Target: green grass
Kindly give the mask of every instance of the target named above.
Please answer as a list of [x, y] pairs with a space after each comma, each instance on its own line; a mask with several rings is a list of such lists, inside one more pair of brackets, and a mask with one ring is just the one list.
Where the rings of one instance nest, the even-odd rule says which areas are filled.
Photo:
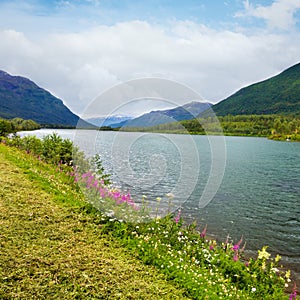
[[71, 187], [63, 174], [59, 175], [53, 168], [15, 149], [0, 145], [0, 222], [1, 226], [0, 237], [0, 299], [150, 299], [185, 299], [186, 291], [170, 281], [154, 267], [146, 266], [122, 247], [118, 241], [103, 233], [101, 219], [91, 207], [85, 203], [80, 192]]

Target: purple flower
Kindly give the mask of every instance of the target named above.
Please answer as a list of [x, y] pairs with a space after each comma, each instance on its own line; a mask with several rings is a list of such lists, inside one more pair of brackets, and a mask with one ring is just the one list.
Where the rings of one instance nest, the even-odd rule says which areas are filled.
[[294, 284], [294, 287], [292, 292], [289, 297], [289, 300], [292, 300], [297, 298], [297, 293], [296, 288], [297, 290], [296, 284]]
[[207, 226], [207, 224], [201, 233], [200, 236], [202, 238], [204, 238], [206, 236]]
[[116, 191], [114, 193], [113, 191], [113, 196], [116, 200], [120, 198], [121, 195], [120, 192]]
[[239, 244], [235, 244], [232, 249], [234, 251], [238, 251], [240, 246]]
[[289, 300], [290, 300], [296, 299], [297, 294], [295, 290], [294, 292], [291, 293], [289, 297]]
[[235, 254], [233, 258], [233, 259], [235, 262], [239, 260], [238, 254]]
[[238, 243], [233, 246], [232, 250], [234, 251], [238, 251], [243, 240], [243, 236], [242, 236]]
[[178, 214], [177, 215], [174, 219], [174, 221], [177, 225], [179, 223], [181, 214], [181, 210], [178, 210]]

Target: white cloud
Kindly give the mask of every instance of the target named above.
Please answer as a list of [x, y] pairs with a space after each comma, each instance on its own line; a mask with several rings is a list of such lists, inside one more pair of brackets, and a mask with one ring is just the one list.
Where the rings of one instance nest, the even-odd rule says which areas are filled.
[[[294, 36], [287, 34], [255, 33], [251, 35], [236, 31], [216, 30], [191, 22], [175, 21], [165, 26], [153, 25], [147, 22], [137, 21], [130, 21], [107, 26], [100, 26], [76, 33], [47, 34], [43, 38], [28, 36], [23, 33], [12, 30], [6, 30], [0, 31], [1, 46], [0, 51], [0, 68], [12, 73], [26, 76], [62, 99], [75, 112], [80, 114], [89, 103], [103, 91], [120, 82], [137, 78], [153, 76], [175, 80], [192, 88], [206, 99], [215, 102], [224, 98], [243, 86], [272, 76], [290, 65], [298, 62], [300, 50], [300, 41]], [[108, 100], [103, 106], [102, 115], [111, 113], [115, 104]]]
[[245, 11], [237, 14], [237, 16], [248, 16], [253, 17], [260, 18], [265, 20], [269, 28], [274, 29], [288, 30], [294, 27], [296, 23], [295, 12], [300, 9], [300, 0], [277, 0], [273, 2], [270, 6], [265, 6], [259, 5], [255, 6], [251, 4], [249, 0], [245, 0], [244, 5]]

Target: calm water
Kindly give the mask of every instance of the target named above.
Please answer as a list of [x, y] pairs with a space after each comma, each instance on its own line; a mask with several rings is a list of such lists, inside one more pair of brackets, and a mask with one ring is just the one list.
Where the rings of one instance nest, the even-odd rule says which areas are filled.
[[[182, 135], [163, 135], [155, 134], [99, 132], [91, 131], [56, 130], [61, 136], [72, 139], [89, 155], [100, 152], [106, 170], [113, 175], [114, 182], [125, 190], [129, 190], [138, 202], [142, 195], [147, 195], [150, 202], [170, 192], [175, 194], [173, 210], [182, 205], [185, 219], [192, 221], [196, 220], [201, 227], [208, 223], [208, 233], [221, 240], [225, 240], [228, 234], [235, 241], [239, 240], [242, 234], [247, 244], [249, 254], [266, 244], [272, 252], [281, 254], [285, 262], [300, 274], [300, 143], [280, 142], [272, 141], [262, 138], [238, 137], [225, 137], [225, 145], [221, 137], [192, 136]], [[218, 161], [218, 155], [224, 155], [226, 149], [226, 165], [224, 177], [222, 171], [222, 162], [218, 163], [211, 177], [216, 185], [221, 177], [222, 182], [211, 201], [203, 208], [199, 208], [199, 201], [207, 185], [213, 162]], [[40, 136], [51, 131], [41, 130], [33, 133]]]

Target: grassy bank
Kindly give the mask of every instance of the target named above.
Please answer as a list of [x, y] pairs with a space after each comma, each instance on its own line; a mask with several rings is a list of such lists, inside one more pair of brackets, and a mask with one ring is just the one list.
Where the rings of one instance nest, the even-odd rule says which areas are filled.
[[97, 299], [149, 299], [149, 295], [154, 299], [185, 299], [185, 290], [166, 280], [165, 276], [152, 267], [145, 265], [131, 255], [114, 239], [102, 232], [99, 216], [83, 201], [82, 195], [71, 188], [64, 174], [58, 174], [55, 169], [15, 149], [0, 145], [0, 221], [1, 225], [0, 240], [0, 299], [7, 299]]
[[[55, 298], [72, 299], [76, 298], [119, 299], [184, 299], [188, 297], [195, 299], [289, 299], [288, 295], [284, 293], [286, 285], [292, 290], [292, 299], [296, 299], [296, 289], [290, 279], [290, 273], [278, 266], [281, 257], [271, 257], [266, 247], [258, 251], [257, 258], [244, 258], [245, 241], [225, 241], [221, 243], [206, 238], [206, 228], [200, 233], [194, 225], [184, 226], [179, 211], [176, 216], [170, 215], [163, 219], [157, 218], [140, 223], [118, 221], [116, 214], [125, 210], [133, 216], [140, 213], [130, 197], [106, 186], [90, 172], [79, 173], [76, 169], [61, 164], [61, 159], [69, 160], [66, 144], [54, 136], [45, 139], [40, 143], [33, 139], [18, 140], [11, 143], [18, 145], [23, 151], [0, 144], [0, 187], [1, 202], [0, 219], [1, 223], [0, 274], [0, 298], [8, 299], [13, 298]], [[109, 217], [106, 217], [86, 202], [87, 200], [102, 211], [108, 206]], [[52, 158], [53, 166], [46, 164]], [[50, 149], [56, 149], [52, 156]], [[161, 199], [157, 198], [157, 206]]]

